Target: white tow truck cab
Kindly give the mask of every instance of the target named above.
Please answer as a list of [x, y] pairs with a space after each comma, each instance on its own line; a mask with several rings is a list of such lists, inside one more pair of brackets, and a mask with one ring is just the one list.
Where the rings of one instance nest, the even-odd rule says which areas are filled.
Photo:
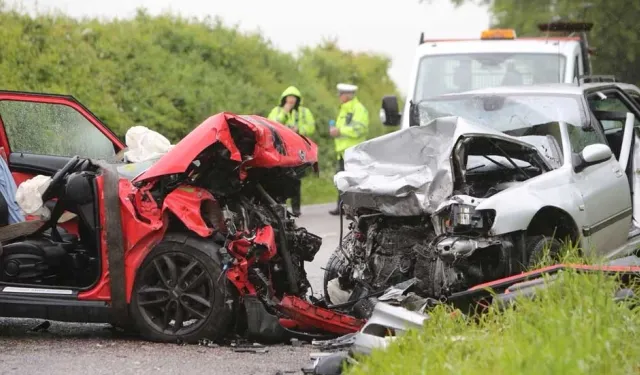
[[547, 34], [543, 36], [518, 38], [513, 29], [492, 29], [483, 31], [479, 39], [426, 40], [422, 33], [411, 73], [408, 95], [402, 114], [399, 111], [397, 97], [388, 95], [383, 98], [380, 113], [381, 122], [385, 125], [406, 128], [411, 125], [411, 103], [417, 103], [427, 98], [446, 94], [499, 86], [509, 86], [548, 83], [571, 83], [591, 74], [590, 55], [586, 34], [592, 27], [592, 23], [555, 22], [538, 25], [539, 29]]

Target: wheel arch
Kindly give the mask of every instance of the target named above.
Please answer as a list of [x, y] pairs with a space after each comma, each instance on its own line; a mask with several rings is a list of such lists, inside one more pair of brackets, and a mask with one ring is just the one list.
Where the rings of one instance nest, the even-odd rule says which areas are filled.
[[526, 229], [527, 236], [539, 235], [543, 235], [555, 238], [561, 241], [569, 240], [572, 245], [579, 245], [581, 238], [580, 231], [575, 221], [568, 212], [558, 207], [548, 205], [542, 207], [535, 213]]

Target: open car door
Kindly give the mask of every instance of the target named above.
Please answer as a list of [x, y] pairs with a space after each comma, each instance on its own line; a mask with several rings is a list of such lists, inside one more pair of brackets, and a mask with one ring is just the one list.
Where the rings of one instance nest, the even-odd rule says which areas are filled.
[[592, 93], [588, 99], [590, 108], [605, 132], [607, 141], [618, 161], [622, 170], [624, 170], [629, 183], [632, 200], [633, 212], [633, 224], [630, 228], [629, 237], [637, 237], [640, 233], [640, 122], [640, 109], [637, 102], [630, 95], [619, 88], [611, 87]]
[[87, 109], [74, 98], [69, 96], [3, 91], [0, 91], [0, 154], [4, 153], [17, 185], [38, 174], [51, 175], [63, 166], [74, 154], [86, 158], [109, 160], [115, 159], [117, 153], [125, 147], [122, 141]]
[[[74, 98], [70, 96], [4, 91], [0, 91], [0, 155], [7, 163], [17, 186], [36, 175], [51, 176], [68, 162], [70, 158], [76, 155], [85, 158], [108, 160], [115, 160], [117, 153], [126, 147], [124, 143], [94, 115]], [[76, 231], [74, 219], [61, 226], [72, 232]], [[53, 208], [53, 202], [45, 202], [46, 207]]]

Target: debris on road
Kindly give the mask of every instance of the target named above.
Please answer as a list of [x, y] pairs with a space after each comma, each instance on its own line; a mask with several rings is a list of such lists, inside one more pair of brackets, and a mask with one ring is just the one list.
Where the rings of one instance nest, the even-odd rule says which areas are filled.
[[311, 345], [320, 347], [323, 350], [334, 350], [351, 346], [355, 340], [356, 333], [352, 333], [330, 340], [313, 340]]
[[342, 351], [341, 352], [331, 353], [316, 353], [311, 355], [311, 363], [301, 369], [303, 374], [314, 375], [340, 375], [342, 372], [343, 366], [346, 362], [352, 365], [358, 363], [352, 358], [351, 358], [348, 352]]
[[214, 348], [216, 348], [220, 346], [211, 340], [207, 339], [201, 339], [198, 343], [198, 345], [203, 346]]
[[241, 353], [252, 353], [256, 354], [263, 353], [267, 353], [268, 351], [268, 349], [264, 348], [254, 348], [246, 347], [242, 347], [240, 348], [236, 348], [235, 347], [234, 352]]
[[39, 332], [46, 331], [50, 328], [51, 324], [49, 321], [45, 321], [41, 323], [30, 329], [28, 330], [31, 332]]

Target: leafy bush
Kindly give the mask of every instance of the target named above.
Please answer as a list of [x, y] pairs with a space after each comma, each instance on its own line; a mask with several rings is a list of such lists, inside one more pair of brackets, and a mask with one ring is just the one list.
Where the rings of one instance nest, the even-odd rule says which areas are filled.
[[[554, 283], [549, 284], [546, 290], [538, 292], [536, 300], [518, 299], [516, 305], [502, 311], [491, 306], [488, 313], [477, 320], [465, 318], [448, 307], [440, 306], [432, 312], [423, 329], [411, 331], [384, 350], [378, 350], [347, 371], [349, 375], [370, 374], [595, 374], [624, 374], [635, 373], [640, 365], [640, 348], [635, 342], [635, 334], [640, 328], [640, 311], [635, 307], [638, 301], [634, 299], [621, 303], [614, 302], [613, 297], [619, 286], [614, 277], [601, 274], [583, 274], [569, 270], [561, 273]], [[567, 251], [563, 261], [574, 262], [579, 259], [574, 248]], [[591, 258], [586, 262], [596, 262]]]
[[0, 39], [0, 74], [2, 89], [70, 94], [86, 105], [121, 137], [129, 127], [141, 124], [158, 131], [175, 142], [210, 115], [223, 111], [266, 116], [287, 86], [295, 85], [302, 91], [305, 103], [315, 114], [318, 130], [313, 138], [321, 149], [321, 171], [325, 180], [335, 172], [335, 158], [332, 141], [328, 136], [328, 121], [336, 116], [339, 107], [335, 86], [340, 81], [352, 82], [360, 87], [359, 97], [369, 110], [371, 118], [371, 137], [382, 134], [384, 130], [377, 117], [382, 95], [396, 93], [396, 88], [387, 73], [391, 59], [379, 55], [339, 50], [334, 42], [328, 41], [318, 46], [302, 48], [298, 57], [277, 50], [259, 33], [242, 33], [236, 28], [227, 27], [218, 19], [197, 20], [169, 14], [153, 17], [141, 9], [133, 19], [106, 21], [95, 19], [74, 19], [61, 14], [49, 14], [32, 17], [11, 9], [0, 2]]

